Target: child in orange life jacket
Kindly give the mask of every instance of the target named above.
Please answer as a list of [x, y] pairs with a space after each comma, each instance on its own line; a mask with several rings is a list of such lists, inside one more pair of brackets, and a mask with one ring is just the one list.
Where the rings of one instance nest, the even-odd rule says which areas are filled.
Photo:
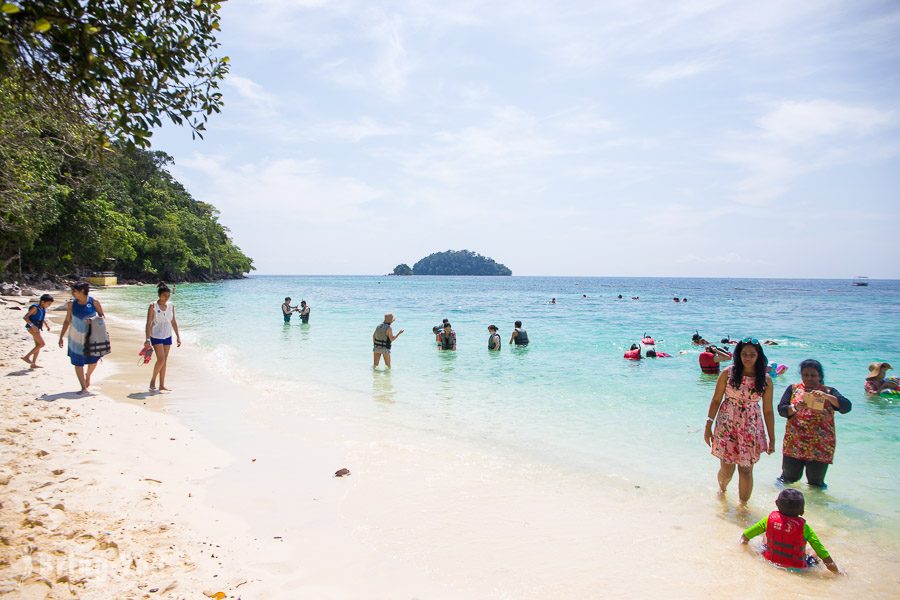
[[792, 569], [805, 569], [817, 564], [816, 558], [806, 554], [807, 542], [830, 571], [839, 575], [839, 569], [812, 529], [801, 516], [804, 512], [805, 498], [799, 490], [789, 488], [783, 490], [776, 500], [777, 510], [744, 531], [741, 537], [741, 543], [746, 544], [753, 538], [763, 533], [767, 534], [763, 554], [766, 559], [780, 566]]

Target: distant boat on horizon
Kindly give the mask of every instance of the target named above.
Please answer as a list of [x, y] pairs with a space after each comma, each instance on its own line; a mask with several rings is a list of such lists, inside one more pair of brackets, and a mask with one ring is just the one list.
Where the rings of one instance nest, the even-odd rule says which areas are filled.
[[869, 278], [865, 276], [857, 276], [855, 281], [851, 283], [854, 286], [864, 287], [869, 285], [869, 281], [863, 281]]

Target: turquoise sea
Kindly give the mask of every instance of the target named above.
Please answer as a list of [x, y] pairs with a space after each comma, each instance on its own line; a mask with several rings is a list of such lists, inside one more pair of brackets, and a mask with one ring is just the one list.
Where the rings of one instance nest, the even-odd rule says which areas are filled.
[[[807, 357], [821, 360], [827, 380], [853, 402], [852, 413], [837, 416], [838, 445], [826, 492], [809, 491], [809, 501], [832, 525], [857, 528], [895, 541], [900, 530], [900, 401], [865, 396], [862, 385], [870, 362], [882, 359], [900, 367], [900, 281], [871, 280], [869, 287], [854, 287], [848, 280], [789, 280], [522, 277], [491, 278], [424, 277], [258, 276], [239, 281], [179, 285], [173, 300], [182, 329], [232, 372], [251, 381], [292, 381], [311, 393], [326, 392], [340, 398], [345, 410], [388, 424], [448, 435], [473, 444], [517, 454], [527, 461], [566, 465], [598, 473], [651, 479], [682, 489], [713, 489], [717, 464], [702, 440], [702, 430], [716, 378], [700, 374], [691, 335], [697, 330], [713, 343], [726, 336], [777, 340], [778, 345], [765, 350], [770, 361], [788, 364], [789, 372], [776, 380], [775, 404], [788, 384], [799, 381], [798, 363]], [[395, 330], [406, 329], [393, 348], [393, 372], [372, 371], [371, 333], [388, 310], [396, 314]], [[156, 295], [153, 286], [114, 289], [106, 293], [108, 310], [138, 320]], [[776, 454], [762, 459], [755, 470], [756, 494], [776, 494], [784, 420], [776, 415]], [[623, 352], [646, 333], [673, 358], [624, 361]], [[296, 304], [303, 298], [313, 307], [310, 324], [283, 323], [279, 304], [288, 294]], [[458, 335], [458, 352], [438, 352], [430, 329], [448, 317]], [[522, 319], [532, 341], [526, 350], [506, 345], [515, 319]], [[487, 351], [487, 324], [498, 325], [505, 347], [497, 354]], [[689, 298], [687, 303], [673, 303], [673, 296]], [[304, 402], [302, 395], [284, 402]]]

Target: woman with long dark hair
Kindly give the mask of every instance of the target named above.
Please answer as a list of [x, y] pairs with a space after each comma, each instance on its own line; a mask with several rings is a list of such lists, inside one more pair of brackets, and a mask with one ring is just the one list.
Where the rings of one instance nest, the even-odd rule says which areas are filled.
[[737, 467], [739, 475], [739, 496], [741, 503], [746, 503], [752, 494], [753, 482], [753, 466], [764, 452], [772, 455], [774, 448], [773, 383], [767, 371], [768, 361], [758, 340], [753, 338], [745, 338], [737, 344], [734, 353], [735, 359], [734, 364], [719, 375], [715, 391], [709, 407], [704, 438], [713, 455], [720, 459], [718, 481], [721, 491], [725, 492]]
[[845, 414], [852, 410], [852, 403], [834, 388], [824, 386], [824, 370], [819, 360], [807, 359], [800, 363], [801, 382], [787, 387], [778, 406], [778, 413], [787, 419], [783, 444], [783, 462], [781, 480], [788, 484], [800, 480], [805, 468], [807, 481], [811, 486], [826, 487], [824, 480], [828, 467], [832, 462], [836, 445], [836, 434], [834, 418], [835, 411]]
[[149, 386], [149, 392], [157, 392], [156, 382], [159, 377], [159, 392], [170, 391], [166, 386], [166, 376], [167, 362], [172, 344], [172, 335], [174, 331], [178, 347], [182, 346], [174, 306], [169, 302], [171, 295], [171, 291], [165, 283], [160, 282], [157, 288], [158, 300], [149, 306], [147, 314], [145, 329], [146, 333], [145, 348], [153, 348], [156, 358]]

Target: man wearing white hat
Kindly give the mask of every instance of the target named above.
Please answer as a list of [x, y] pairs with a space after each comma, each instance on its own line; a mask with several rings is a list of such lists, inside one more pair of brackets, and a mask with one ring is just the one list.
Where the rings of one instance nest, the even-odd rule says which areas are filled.
[[395, 319], [393, 313], [388, 313], [384, 315], [384, 321], [375, 330], [373, 334], [373, 367], [378, 368], [382, 356], [384, 359], [386, 368], [391, 368], [391, 361], [390, 352], [392, 343], [405, 331], [403, 329], [399, 330], [394, 336], [391, 326]]

